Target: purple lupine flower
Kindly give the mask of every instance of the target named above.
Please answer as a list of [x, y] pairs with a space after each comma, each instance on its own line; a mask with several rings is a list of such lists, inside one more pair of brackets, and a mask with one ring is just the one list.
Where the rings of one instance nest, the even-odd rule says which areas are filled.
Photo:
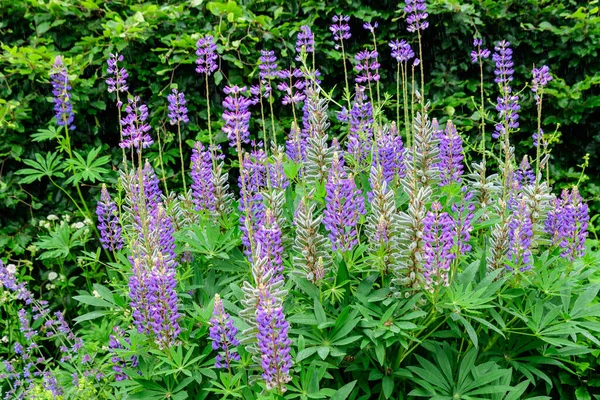
[[181, 122], [185, 123], [189, 122], [188, 115], [187, 117], [188, 110], [186, 106], [185, 107], [186, 102], [185, 97], [183, 92], [179, 92], [177, 89], [173, 88], [172, 93], [168, 95], [168, 99], [169, 103], [168, 108], [169, 112], [168, 116], [170, 120], [170, 124], [174, 125]]
[[289, 186], [290, 182], [285, 173], [283, 161], [283, 157], [276, 157], [275, 161], [268, 164], [268, 169], [269, 173], [268, 175], [270, 187], [271, 189], [285, 190]]
[[526, 199], [522, 198], [511, 216], [509, 223], [509, 244], [507, 256], [512, 265], [506, 265], [507, 269], [512, 271], [514, 267], [519, 267], [521, 272], [531, 269], [531, 240], [533, 236], [533, 228], [529, 210], [528, 209]]
[[356, 186], [353, 176], [347, 176], [346, 172], [344, 168], [343, 160], [335, 151], [331, 168], [326, 185], [326, 207], [324, 211], [323, 223], [329, 232], [329, 237], [331, 241], [333, 251], [338, 250], [345, 251], [350, 250], [358, 243], [357, 234], [357, 226], [361, 215], [365, 215], [364, 199], [361, 192]]
[[238, 353], [232, 349], [240, 344], [239, 340], [236, 337], [238, 330], [234, 325], [232, 317], [224, 310], [223, 304], [220, 295], [215, 293], [213, 316], [210, 321], [211, 325], [209, 331], [209, 336], [212, 341], [212, 349], [219, 352], [215, 360], [215, 368], [220, 369], [220, 368], [229, 369], [232, 361], [240, 361], [240, 357]]
[[370, 22], [366, 22], [363, 24], [363, 28], [370, 31], [372, 33], [374, 33], [375, 29], [379, 28], [378, 27], [378, 22], [374, 22], [372, 25]]
[[561, 198], [555, 200], [554, 208], [549, 213], [546, 222], [546, 230], [552, 237], [552, 241], [554, 245], [559, 245], [563, 250], [561, 257], [566, 258], [572, 261], [577, 257], [581, 257], [585, 251], [585, 242], [588, 235], [588, 225], [589, 221], [588, 206], [583, 201], [577, 188], [573, 188], [570, 194], [565, 188], [562, 193]]
[[406, 173], [404, 161], [405, 151], [401, 137], [390, 132], [386, 132], [378, 138], [376, 145], [376, 150], [375, 155], [372, 161], [372, 165], [382, 165], [383, 177], [388, 186], [393, 187], [396, 178], [401, 179], [405, 177]]
[[529, 185], [533, 185], [536, 180], [535, 173], [529, 162], [528, 156], [524, 156], [520, 164], [519, 168], [515, 171], [514, 175], [514, 179], [519, 183], [519, 188]]
[[252, 103], [250, 99], [243, 96], [248, 88], [235, 86], [226, 86], [223, 91], [227, 96], [223, 102], [224, 110], [223, 117], [225, 123], [222, 129], [228, 136], [230, 146], [235, 147], [239, 140], [240, 144], [249, 143], [249, 123], [251, 114], [248, 109]]
[[429, 24], [426, 20], [428, 16], [426, 9], [426, 5], [425, 0], [406, 0], [404, 10], [407, 15], [406, 21], [408, 25], [407, 27], [407, 31], [410, 32], [422, 31], [428, 28]]
[[212, 179], [212, 169], [213, 165], [211, 151], [205, 148], [202, 143], [198, 141], [194, 145], [192, 150], [190, 174], [193, 182], [191, 187], [192, 191], [192, 196], [195, 206], [196, 211], [215, 211], [214, 185]]
[[469, 191], [467, 186], [463, 186], [461, 189], [463, 196], [459, 204], [456, 203], [451, 206], [452, 212], [456, 214], [455, 221], [456, 221], [455, 228], [455, 236], [457, 241], [458, 249], [462, 255], [470, 251], [472, 247], [469, 243], [470, 239], [470, 234], [473, 229], [472, 222], [476, 208], [475, 204], [473, 200], [474, 195], [472, 191]]
[[112, 368], [115, 373], [115, 381], [120, 381], [128, 379], [130, 378], [124, 371], [125, 368], [130, 367], [134, 368], [138, 366], [138, 359], [136, 355], [132, 356], [127, 360], [115, 354], [114, 349], [120, 350], [125, 348], [123, 344], [131, 345], [130, 339], [125, 337], [125, 332], [120, 326], [113, 326], [113, 333], [109, 335], [109, 353], [113, 353], [111, 358]]
[[[261, 149], [253, 150], [250, 154], [246, 154], [242, 163], [241, 175], [238, 180], [240, 191], [240, 200], [239, 204], [240, 218], [240, 229], [242, 232], [242, 242], [245, 247], [244, 253], [251, 258], [252, 254], [252, 244], [250, 241], [250, 230], [255, 233], [258, 228], [260, 221], [264, 220], [265, 207], [261, 190], [267, 186], [267, 160], [266, 153]], [[242, 176], [245, 187], [245, 191], [242, 185]], [[246, 219], [248, 215], [250, 220]]]
[[[505, 97], [498, 97], [498, 102], [496, 109], [499, 113], [500, 117], [506, 121], [507, 129], [517, 129], [519, 126], [518, 120], [519, 116], [518, 111], [520, 110], [520, 106], [518, 103], [519, 99], [518, 95], [509, 95]], [[491, 134], [494, 139], [497, 139], [505, 134], [506, 129], [504, 123], [499, 123], [495, 125], [495, 132]]]
[[297, 163], [303, 163], [306, 159], [306, 147], [307, 143], [306, 139], [298, 125], [292, 122], [289, 135], [286, 141], [286, 153], [289, 159]]
[[282, 99], [282, 104], [285, 105], [298, 103], [305, 100], [306, 96], [304, 92], [306, 81], [303, 79], [304, 75], [301, 70], [296, 68], [292, 70], [282, 70], [278, 72], [278, 77], [283, 80], [277, 86], [277, 88], [285, 93]]
[[301, 61], [301, 54], [303, 51], [308, 54], [314, 52], [314, 34], [311, 30], [309, 26], [305, 25], [300, 27], [300, 32], [298, 33], [296, 45], [296, 52], [299, 54], [295, 57], [296, 61]]
[[28, 290], [26, 284], [17, 280], [16, 275], [17, 269], [14, 264], [4, 264], [0, 258], [0, 286], [9, 290], [15, 293], [18, 300], [24, 301], [27, 305], [31, 304], [34, 300], [33, 294]]
[[71, 88], [69, 81], [67, 70], [63, 63], [62, 56], [58, 55], [55, 59], [53, 66], [50, 73], [55, 115], [57, 121], [57, 125], [64, 126], [70, 130], [75, 130], [73, 108], [71, 102], [71, 96], [70, 92]]
[[548, 66], [545, 65], [539, 68], [533, 68], [532, 73], [533, 78], [532, 79], [532, 91], [535, 95], [536, 102], [539, 103], [540, 99], [538, 94], [540, 89], [544, 87], [553, 79], [550, 74]]
[[373, 111], [371, 103], [367, 101], [367, 97], [365, 94], [365, 88], [361, 86], [357, 86], [351, 110], [349, 114], [344, 106], [338, 116], [338, 119], [343, 122], [348, 122], [350, 126], [350, 132], [348, 136], [347, 149], [348, 153], [352, 155], [357, 165], [365, 160], [371, 152], [372, 143], [374, 118], [373, 117]]
[[414, 58], [415, 54], [410, 45], [404, 40], [395, 40], [388, 43], [392, 50], [391, 55], [397, 62], [406, 62], [411, 59]]
[[159, 253], [153, 266], [151, 271], [147, 271], [147, 299], [149, 304], [148, 311], [149, 320], [146, 322], [155, 339], [155, 341], [161, 348], [165, 348], [174, 344], [181, 330], [178, 323], [180, 316], [178, 310], [176, 286], [177, 282], [174, 269], [169, 267], [161, 253]]
[[282, 308], [268, 292], [260, 297], [257, 309], [256, 319], [258, 330], [257, 336], [258, 344], [261, 360], [261, 365], [263, 372], [262, 376], [265, 380], [267, 391], [275, 388], [280, 392], [286, 391], [285, 384], [291, 380], [289, 373], [292, 364], [292, 360], [290, 354], [290, 348], [291, 342], [288, 336], [290, 326], [283, 313], [283, 306]]
[[268, 81], [260, 80], [259, 85], [250, 85], [250, 94], [252, 95], [251, 100], [252, 105], [256, 105], [261, 101], [261, 97], [264, 98], [269, 98], [273, 90], [271, 86], [266, 82]]
[[282, 243], [282, 232], [272, 211], [267, 209], [263, 220], [260, 224], [256, 233], [255, 239], [257, 244], [257, 256], [265, 260], [265, 272], [271, 272], [271, 282], [274, 283], [283, 280], [283, 262], [282, 258], [284, 251]]
[[437, 200], [431, 205], [431, 209], [426, 215], [423, 221], [423, 239], [424, 275], [427, 287], [431, 288], [435, 285], [442, 285], [446, 286], [450, 283], [448, 274], [451, 264], [456, 255], [451, 252], [455, 242], [455, 223], [451, 216], [445, 212], [441, 212], [442, 206]]
[[206, 35], [206, 36], [198, 40], [197, 45], [196, 55], [199, 57], [196, 60], [197, 67], [195, 72], [205, 74], [208, 76], [217, 70], [218, 66], [216, 61], [218, 58], [217, 51], [217, 47], [214, 41], [214, 37], [210, 35]]
[[377, 59], [378, 57], [378, 52], [374, 51], [365, 50], [360, 52], [355, 56], [355, 60], [358, 62], [355, 68], [358, 73], [359, 73], [355, 79], [357, 83], [367, 82], [367, 83], [379, 81], [380, 77], [378, 70], [379, 70], [380, 64]]
[[125, 110], [127, 115], [119, 122], [123, 128], [123, 140], [120, 144], [120, 148], [135, 148], [139, 153], [143, 147], [144, 148], [148, 147], [154, 143], [152, 139], [148, 133], [151, 129], [150, 125], [145, 122], [148, 117], [148, 109], [146, 105], [140, 103], [140, 99], [138, 96], [128, 99], [128, 104]]
[[463, 157], [462, 138], [458, 134], [456, 128], [450, 120], [447, 123], [445, 131], [440, 134], [439, 149], [440, 147], [440, 163], [438, 167], [440, 171], [440, 186], [445, 186], [455, 182], [459, 183], [462, 182], [463, 166], [464, 155]]
[[496, 68], [494, 71], [495, 77], [495, 82], [499, 84], [506, 91], [510, 93], [510, 82], [512, 82], [514, 73], [512, 57], [513, 52], [510, 46], [510, 42], [504, 40], [499, 42], [494, 49], [495, 51], [492, 57], [493, 60], [496, 64]]
[[116, 204], [111, 198], [108, 192], [105, 184], [102, 185], [100, 200], [97, 204], [96, 212], [98, 219], [98, 225], [97, 227], [100, 233], [100, 240], [103, 248], [111, 251], [120, 250], [123, 246], [123, 240], [121, 236], [122, 229], [119, 220], [118, 212]]
[[472, 62], [475, 63], [481, 60], [489, 58], [489, 57], [491, 53], [487, 48], [483, 48], [482, 50], [481, 45], [482, 47], [483, 43], [482, 39], [480, 39], [474, 38], [474, 41], [473, 46], [478, 50], [476, 51], [474, 50], [471, 52]]
[[277, 58], [274, 51], [260, 50], [261, 55], [259, 59], [259, 77], [263, 80], [271, 80], [277, 78]]
[[336, 43], [338, 42], [342, 43], [343, 40], [347, 40], [351, 37], [350, 28], [348, 24], [350, 17], [342, 15], [335, 15], [332, 19], [333, 24], [329, 28], [333, 35], [336, 50], [340, 48], [340, 44]]
[[[108, 92], [111, 93], [114, 91], [119, 92], [126, 92], [128, 89], [127, 81], [126, 81], [129, 76], [126, 69], [122, 67], [120, 69], [118, 63], [123, 61], [123, 56], [117, 53], [113, 54], [111, 53], [109, 58], [107, 61], [108, 68], [107, 71], [109, 75], [114, 75], [114, 79], [112, 76], [105, 81], [108, 86]], [[119, 108], [123, 104], [118, 104]]]

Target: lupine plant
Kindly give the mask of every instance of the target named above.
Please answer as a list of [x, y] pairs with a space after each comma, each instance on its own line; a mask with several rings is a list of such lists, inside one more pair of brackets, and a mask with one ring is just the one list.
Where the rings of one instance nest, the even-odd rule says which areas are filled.
[[[599, 256], [588, 249], [588, 209], [576, 186], [554, 195], [549, 176], [550, 148], [542, 129], [542, 99], [554, 77], [548, 66], [533, 69], [531, 78], [538, 122], [532, 149], [518, 162], [510, 136], [519, 132], [520, 102], [527, 92], [515, 87], [511, 44], [499, 37], [490, 65], [481, 39], [475, 39], [472, 60], [481, 78], [496, 80], [496, 116], [488, 107], [481, 90], [479, 136], [472, 139], [430, 106], [425, 88], [421, 33], [428, 25], [425, 0], [412, 0], [405, 5], [407, 31], [417, 34], [418, 60], [409, 42], [388, 37], [392, 63], [386, 66], [377, 49], [376, 22], [363, 24], [374, 40], [355, 56], [355, 86], [351, 92], [344, 43], [352, 38], [347, 15], [334, 15], [330, 28], [346, 74], [344, 106], [326, 92], [327, 79], [319, 74], [314, 55], [319, 51], [310, 26], [301, 26], [293, 56], [278, 58], [272, 50], [261, 50], [255, 67], [259, 82], [231, 82], [221, 88], [222, 104], [212, 104], [208, 80], [219, 68], [218, 41], [225, 39], [205, 35], [196, 43], [196, 72], [204, 85], [208, 117], [208, 143], [182, 140], [182, 130], [191, 118], [183, 91], [173, 87], [166, 99], [166, 121], [177, 128], [181, 162], [182, 191], [164, 189], [147, 154], [156, 146], [149, 109], [142, 94], [127, 86], [127, 57], [110, 53], [106, 70], [108, 91], [114, 94], [122, 158], [117, 180], [100, 188], [96, 211], [99, 250], [82, 250], [81, 258], [102, 265], [107, 275], [91, 282], [73, 299], [63, 299], [61, 308], [52, 310], [43, 287], [30, 289], [22, 273], [25, 266], [0, 262], [0, 302], [18, 327], [1, 340], [11, 344], [0, 368], [0, 389], [5, 399], [184, 399], [188, 398], [299, 399], [450, 399], [591, 398], [587, 388], [599, 385], [594, 373], [600, 351]], [[56, 137], [75, 169], [78, 157], [70, 147], [69, 132], [74, 130], [74, 108], [83, 107], [71, 98], [68, 70], [59, 55], [51, 74], [57, 125], [65, 134]], [[76, 240], [91, 234], [56, 223], [55, 242], [63, 241], [68, 258]], [[385, 68], [397, 76], [396, 95], [380, 97], [379, 79]], [[67, 320], [63, 307], [75, 300], [85, 312]], [[221, 111], [221, 133], [212, 135], [211, 109]], [[286, 107], [292, 118], [279, 119], [277, 101]], [[56, 157], [38, 161], [40, 170], [58, 163]], [[415, 85], [414, 72], [420, 66], [421, 86]], [[276, 136], [283, 130], [288, 135], [283, 146]], [[337, 116], [339, 129], [331, 128], [331, 116]], [[563, 389], [565, 382], [577, 389], [574, 394]], [[266, 112], [270, 119], [271, 136], [267, 135]]]

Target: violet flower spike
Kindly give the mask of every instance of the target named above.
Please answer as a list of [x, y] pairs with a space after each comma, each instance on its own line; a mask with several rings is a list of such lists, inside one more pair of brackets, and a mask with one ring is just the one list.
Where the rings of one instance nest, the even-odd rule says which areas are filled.
[[[538, 69], [533, 68], [532, 73], [533, 76], [532, 81], [532, 91], [538, 107], [541, 107], [542, 97], [542, 92], [544, 87], [553, 79], [549, 72], [549, 67], [545, 65]], [[541, 128], [533, 134], [534, 145], [537, 147], [540, 143], [540, 139], [543, 138], [543, 131]]]
[[335, 15], [332, 19], [333, 24], [329, 28], [333, 35], [334, 42], [336, 42], [334, 46], [336, 50], [340, 48], [340, 44], [343, 40], [347, 40], [351, 38], [350, 28], [348, 24], [350, 17], [342, 15]]
[[378, 22], [374, 22], [372, 25], [370, 22], [366, 22], [363, 24], [363, 28], [369, 31], [373, 34], [376, 28], [377, 29], [378, 27]]
[[531, 241], [533, 234], [533, 228], [529, 208], [528, 210], [526, 199], [522, 198], [519, 202], [511, 217], [509, 224], [509, 246], [507, 255], [512, 264], [505, 267], [509, 270], [513, 270], [512, 265], [517, 266], [522, 272], [530, 269], [532, 265]]
[[190, 174], [193, 182], [191, 186], [192, 192], [192, 196], [196, 211], [215, 211], [214, 185], [212, 179], [212, 170], [213, 166], [212, 157], [210, 150], [205, 148], [201, 142], [196, 142], [192, 150]]
[[359, 74], [355, 79], [357, 83], [370, 82], [374, 82], [379, 81], [380, 77], [378, 72], [380, 65], [377, 59], [378, 57], [378, 52], [374, 51], [365, 50], [358, 53], [355, 57], [355, 59], [358, 63], [355, 68]]
[[234, 325], [232, 317], [224, 310], [223, 304], [220, 295], [215, 293], [213, 316], [210, 321], [209, 337], [212, 341], [212, 349], [219, 352], [215, 360], [215, 368], [220, 369], [230, 369], [232, 361], [240, 361], [240, 356], [233, 348], [241, 344], [236, 337], [238, 330]]
[[489, 57], [491, 53], [487, 48], [482, 49], [481, 47], [483, 43], [481, 38], [479, 39], [475, 38], [474, 41], [473, 45], [477, 50], [478, 51], [473, 50], [471, 53], [472, 61], [474, 63], [476, 63], [485, 59], [489, 58]]
[[441, 212], [442, 208], [441, 204], [436, 201], [431, 205], [431, 209], [426, 215], [423, 221], [424, 230], [423, 235], [424, 276], [427, 285], [431, 290], [434, 285], [442, 285], [447, 286], [449, 283], [449, 274], [451, 263], [455, 256], [452, 250], [455, 240], [455, 223], [451, 216], [445, 212]]
[[308, 53], [314, 53], [314, 34], [311, 30], [309, 26], [303, 25], [301, 27], [297, 37], [296, 47], [296, 51], [298, 54], [295, 59], [297, 61], [302, 61], [301, 54], [303, 52]]
[[185, 97], [183, 92], [179, 92], [177, 89], [173, 88], [172, 93], [168, 95], [168, 99], [169, 103], [168, 107], [169, 113], [168, 115], [171, 126], [181, 122], [185, 123], [190, 122], [187, 115], [188, 111], [186, 105], [185, 107], [186, 102]]
[[148, 116], [148, 109], [146, 105], [140, 103], [140, 98], [136, 96], [136, 97], [128, 99], [128, 104], [125, 110], [126, 111], [126, 115], [120, 122], [123, 129], [123, 139], [119, 146], [122, 148], [134, 148], [140, 153], [142, 148], [146, 148], [154, 143], [152, 139], [148, 133], [151, 129], [150, 125], [146, 123]]
[[500, 41], [495, 48], [495, 52], [492, 57], [496, 64], [496, 68], [494, 71], [495, 77], [495, 82], [499, 84], [501, 94], [498, 98], [496, 108], [499, 113], [500, 118], [505, 121], [495, 125], [495, 131], [491, 136], [496, 139], [507, 134], [506, 129], [517, 129], [519, 125], [518, 121], [519, 117], [518, 112], [521, 109], [518, 103], [519, 99], [518, 95], [512, 95], [512, 90], [509, 83], [512, 82], [514, 70], [513, 68], [514, 64], [512, 60], [512, 50], [508, 41]]
[[71, 102], [71, 88], [66, 67], [64, 66], [62, 56], [56, 56], [56, 57], [50, 73], [55, 115], [58, 126], [64, 126], [70, 130], [75, 130], [73, 108]]
[[553, 245], [557, 245], [562, 249], [561, 256], [562, 257], [572, 261], [577, 257], [581, 257], [585, 252], [585, 242], [588, 235], [588, 229], [589, 217], [588, 206], [583, 201], [577, 188], [573, 188], [570, 194], [568, 190], [563, 190], [561, 197], [555, 200], [554, 207], [549, 213], [545, 223], [547, 232], [551, 235]]
[[274, 51], [260, 50], [261, 55], [259, 59], [259, 75], [262, 80], [271, 80], [277, 78], [277, 68], [278, 66], [276, 62], [277, 58]]
[[404, 40], [395, 40], [388, 43], [392, 50], [391, 55], [397, 62], [406, 62], [413, 58], [414, 58], [415, 54], [410, 45]]
[[[108, 68], [107, 71], [109, 75], [114, 75], [114, 79], [112, 76], [105, 81], [108, 86], [108, 92], [111, 93], [114, 91], [119, 92], [127, 92], [128, 88], [127, 81], [126, 81], [129, 76], [126, 69], [122, 67], [120, 69], [118, 63], [123, 61], [124, 57], [117, 53], [113, 54], [111, 53], [109, 58], [107, 61]], [[119, 107], [122, 105], [118, 105]]]
[[462, 138], [458, 134], [455, 127], [450, 119], [447, 123], [445, 131], [440, 136], [439, 146], [440, 148], [440, 163], [438, 167], [440, 171], [440, 186], [445, 186], [451, 184], [452, 182], [461, 183], [462, 181], [464, 155], [463, 157]]
[[240, 144], [249, 143], [249, 124], [251, 115], [248, 109], [253, 102], [244, 96], [247, 89], [246, 87], [230, 86], [226, 86], [223, 91], [227, 96], [223, 102], [224, 111], [223, 116], [225, 123], [222, 129], [227, 135], [231, 147], [236, 147], [239, 139]]
[[206, 36], [198, 40], [197, 45], [196, 55], [199, 57], [196, 60], [197, 67], [196, 68], [196, 72], [210, 76], [213, 72], [217, 70], [218, 66], [216, 61], [218, 60], [217, 47], [214, 41], [214, 37], [210, 35], [206, 35]]
[[291, 380], [289, 373], [292, 363], [290, 352], [291, 341], [288, 335], [290, 325], [286, 320], [284, 315], [282, 306], [278, 306], [271, 294], [267, 292], [261, 295], [257, 309], [256, 321], [258, 328], [257, 339], [261, 360], [262, 376], [265, 380], [267, 390], [271, 390], [276, 388], [279, 392], [286, 392], [285, 384]]
[[97, 204], [96, 212], [98, 219], [98, 229], [100, 233], [100, 240], [103, 248], [111, 251], [120, 250], [123, 246], [123, 240], [121, 236], [122, 230], [119, 220], [116, 203], [111, 198], [108, 192], [105, 183], [102, 186], [100, 199]]
[[278, 72], [278, 77], [283, 80], [277, 85], [277, 89], [285, 93], [282, 99], [282, 105], [295, 104], [304, 101], [306, 97], [304, 92], [306, 81], [302, 78], [304, 78], [302, 71], [298, 68], [291, 70], [282, 70]]
[[424, 30], [428, 28], [429, 24], [426, 20], [428, 16], [426, 9], [426, 5], [425, 0], [406, 0], [404, 10], [407, 15], [406, 19], [407, 25], [408, 23], [407, 30], [409, 32], [415, 32]]

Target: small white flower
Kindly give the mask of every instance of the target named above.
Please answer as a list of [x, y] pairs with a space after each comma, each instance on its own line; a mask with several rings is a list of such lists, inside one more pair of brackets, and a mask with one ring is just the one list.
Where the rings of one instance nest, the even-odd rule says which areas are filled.
[[84, 221], [85, 225], [92, 225], [93, 223], [93, 221], [91, 219], [87, 218], [85, 218]]
[[7, 343], [8, 342], [8, 338], [5, 334], [5, 336], [3, 336], [1, 340], [3, 343]]
[[101, 297], [97, 290], [94, 290], [92, 293], [94, 297], [98, 298], [102, 298]]
[[48, 274], [48, 279], [51, 281], [55, 281], [53, 280], [57, 279], [58, 275], [56, 272], [52, 271]]
[[15, 274], [17, 269], [16, 265], [12, 264], [8, 264], [6, 267], [7, 271], [12, 275], [14, 275]]
[[55, 214], [51, 214], [47, 216], [47, 220], [50, 221], [54, 221], [59, 219], [58, 216], [54, 215]]
[[80, 229], [84, 227], [86, 225], [82, 222], [76, 222], [71, 225], [71, 228], [78, 229]]
[[64, 215], [63, 218], [66, 222], [70, 222], [71, 218], [71, 216], [69, 215]]

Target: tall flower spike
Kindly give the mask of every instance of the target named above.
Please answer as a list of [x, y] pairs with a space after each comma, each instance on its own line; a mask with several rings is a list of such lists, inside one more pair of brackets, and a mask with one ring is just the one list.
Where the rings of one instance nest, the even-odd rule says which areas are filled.
[[506, 129], [517, 129], [519, 126], [518, 120], [520, 107], [518, 103], [519, 99], [518, 95], [512, 95], [512, 90], [509, 83], [512, 82], [514, 70], [513, 68], [514, 64], [512, 60], [512, 50], [508, 41], [500, 41], [495, 48], [495, 52], [492, 57], [496, 64], [496, 69], [493, 71], [496, 77], [494, 81], [500, 85], [501, 96], [497, 100], [497, 104], [496, 108], [503, 122], [496, 124], [495, 131], [491, 136], [495, 139], [507, 134]]
[[440, 186], [445, 186], [450, 184], [453, 182], [462, 183], [463, 167], [463, 157], [462, 138], [458, 134], [455, 127], [450, 119], [447, 123], [445, 131], [440, 136], [440, 140], [439, 144], [440, 148], [440, 163], [439, 167], [440, 173]]
[[472, 222], [476, 208], [475, 204], [473, 200], [474, 195], [472, 191], [469, 191], [467, 186], [463, 186], [461, 190], [463, 197], [460, 203], [453, 204], [451, 208], [453, 213], [457, 216], [453, 219], [456, 221], [455, 228], [455, 233], [458, 249], [463, 255], [471, 250], [471, 246], [469, 243], [471, 236], [471, 232], [473, 229]]
[[350, 28], [348, 24], [350, 17], [342, 15], [335, 15], [332, 19], [333, 24], [329, 28], [333, 35], [334, 41], [336, 42], [335, 47], [336, 50], [340, 48], [340, 44], [337, 43], [342, 41], [347, 40], [351, 38]]
[[119, 92], [126, 92], [128, 89], [127, 81], [126, 81], [129, 76], [125, 68], [119, 68], [118, 63], [123, 61], [124, 57], [118, 53], [114, 54], [111, 53], [109, 58], [107, 61], [108, 68], [107, 71], [109, 75], [113, 75], [115, 77], [111, 77], [106, 80], [106, 84], [108, 85], [108, 92], [111, 93], [114, 91]]
[[192, 191], [192, 195], [196, 211], [215, 211], [214, 185], [212, 180], [213, 166], [212, 156], [210, 150], [205, 148], [201, 142], [196, 142], [192, 150], [190, 174], [193, 182], [191, 187]]
[[509, 239], [508, 255], [511, 265], [506, 265], [507, 269], [512, 270], [513, 266], [518, 267], [521, 271], [525, 271], [531, 269], [531, 241], [533, 234], [532, 225], [530, 215], [525, 198], [518, 202], [518, 206], [510, 218], [508, 235]]
[[352, 108], [349, 115], [344, 107], [338, 118], [342, 121], [348, 122], [350, 126], [350, 132], [348, 136], [347, 147], [347, 151], [353, 158], [356, 165], [359, 166], [367, 159], [371, 152], [372, 147], [373, 129], [374, 118], [373, 117], [373, 109], [371, 103], [367, 101], [367, 97], [364, 92], [365, 88], [361, 86], [357, 86], [353, 103]]
[[455, 256], [452, 252], [455, 240], [455, 224], [453, 219], [445, 212], [441, 212], [442, 208], [441, 204], [436, 201], [432, 205], [423, 222], [424, 228], [423, 238], [424, 244], [424, 266], [423, 264], [426, 286], [431, 290], [435, 286], [440, 284], [446, 286], [449, 284], [449, 277], [448, 273], [450, 269], [451, 263]]
[[240, 361], [240, 356], [233, 348], [238, 346], [240, 343], [236, 336], [239, 330], [234, 326], [232, 317], [224, 310], [223, 303], [219, 294], [215, 294], [213, 316], [210, 321], [211, 325], [209, 331], [209, 336], [212, 341], [212, 349], [220, 352], [216, 357], [215, 362], [215, 368], [219, 369], [221, 368], [230, 369], [232, 361]]
[[263, 372], [262, 376], [265, 381], [267, 390], [275, 389], [281, 393], [286, 391], [285, 384], [291, 380], [289, 373], [292, 364], [292, 360], [290, 354], [290, 348], [291, 342], [288, 336], [290, 326], [283, 313], [283, 307], [277, 304], [271, 295], [267, 292], [264, 296], [261, 297], [257, 308], [257, 314], [256, 318], [258, 329], [257, 338], [261, 361], [261, 365]]
[[388, 43], [391, 48], [391, 56], [398, 62], [406, 62], [413, 58], [414, 58], [415, 54], [410, 45], [404, 40], [399, 41], [395, 40]]
[[395, 134], [390, 130], [382, 132], [375, 145], [375, 153], [372, 162], [372, 167], [379, 165], [381, 165], [384, 179], [388, 186], [392, 188], [397, 186], [398, 179], [403, 179], [406, 174], [406, 169], [404, 164], [405, 150], [401, 136]]
[[51, 81], [55, 115], [57, 121], [57, 125], [66, 127], [70, 130], [75, 130], [74, 119], [74, 114], [71, 102], [71, 88], [66, 67], [64, 66], [62, 56], [58, 55], [55, 59], [50, 75]]
[[299, 54], [295, 57], [296, 61], [301, 61], [301, 52], [310, 53], [314, 53], [314, 34], [308, 25], [302, 25], [297, 37], [296, 48], [296, 52]]
[[196, 68], [197, 73], [205, 74], [208, 76], [217, 70], [218, 66], [216, 61], [218, 60], [217, 49], [213, 36], [207, 35], [199, 40], [196, 45], [197, 47], [196, 54], [198, 57], [196, 60], [197, 67]]
[[344, 169], [343, 160], [339, 157], [337, 153], [334, 153], [332, 166], [326, 186], [326, 207], [324, 213], [324, 224], [329, 233], [329, 237], [332, 243], [332, 249], [344, 251], [350, 250], [358, 243], [357, 232], [357, 226], [361, 215], [365, 214], [364, 201], [361, 192], [357, 187], [352, 175], [348, 176]]
[[365, 50], [359, 52], [355, 57], [357, 64], [355, 68], [358, 73], [359, 73], [355, 79], [357, 83], [367, 83], [379, 81], [380, 77], [379, 72], [380, 64], [378, 61], [378, 51], [373, 51]]
[[296, 69], [284, 70], [278, 71], [278, 77], [283, 80], [276, 86], [280, 91], [284, 92], [284, 96], [282, 98], [282, 104], [285, 105], [291, 104], [292, 106], [297, 103], [304, 101], [306, 97], [304, 91], [306, 82], [303, 78], [304, 76], [301, 70], [296, 68]]
[[127, 115], [120, 121], [123, 128], [123, 140], [120, 144], [121, 149], [122, 148], [136, 149], [140, 153], [142, 148], [146, 148], [150, 146], [154, 143], [152, 139], [148, 133], [151, 129], [150, 125], [146, 123], [148, 116], [148, 109], [146, 105], [140, 103], [140, 98], [136, 96], [136, 97], [128, 99], [128, 104], [125, 110]]
[[535, 95], [536, 103], [540, 101], [539, 95], [539, 91], [549, 83], [553, 79], [550, 74], [548, 66], [545, 65], [539, 68], [533, 68], [532, 73], [533, 78], [532, 79], [532, 91]]
[[563, 190], [561, 198], [555, 200], [555, 207], [549, 214], [546, 224], [547, 232], [551, 234], [554, 245], [559, 245], [563, 250], [561, 257], [572, 260], [583, 255], [585, 250], [585, 242], [588, 235], [588, 225], [589, 221], [588, 206], [583, 201], [577, 188], [573, 188], [570, 194], [568, 190]]
[[173, 88], [172, 93], [168, 95], [168, 99], [169, 103], [168, 108], [169, 112], [168, 116], [170, 120], [170, 124], [173, 125], [177, 124], [179, 122], [187, 123], [189, 120], [187, 115], [188, 111], [186, 105], [185, 107], [186, 102], [185, 97], [183, 92], [179, 92], [177, 89]]
[[255, 237], [257, 245], [257, 252], [259, 257], [265, 260], [265, 267], [267, 272], [270, 272], [273, 282], [277, 282], [283, 279], [283, 262], [282, 258], [284, 251], [282, 243], [282, 232], [276, 220], [272, 210], [267, 209], [264, 218], [257, 231]]
[[243, 96], [248, 88], [235, 86], [226, 86], [224, 92], [227, 96], [223, 102], [224, 111], [223, 116], [225, 123], [222, 129], [227, 135], [231, 147], [236, 147], [238, 140], [240, 141], [240, 144], [249, 143], [249, 125], [251, 113], [248, 109], [252, 103], [250, 99]]
[[102, 186], [100, 199], [97, 204], [96, 212], [98, 219], [98, 229], [100, 233], [100, 240], [103, 248], [109, 250], [113, 251], [121, 249], [123, 246], [123, 240], [121, 236], [122, 229], [119, 220], [117, 208], [116, 204], [111, 198], [108, 192], [105, 183]]
[[426, 9], [426, 5], [425, 0], [406, 0], [404, 10], [407, 15], [406, 21], [408, 25], [407, 27], [407, 31], [410, 32], [422, 31], [428, 28], [429, 24], [426, 20], [428, 16]]
[[481, 45], [482, 47], [483, 43], [482, 39], [479, 39], [475, 38], [473, 44], [473, 46], [478, 50], [476, 51], [474, 50], [471, 52], [472, 62], [475, 63], [479, 62], [481, 60], [489, 58], [489, 57], [491, 53], [487, 48], [483, 48], [482, 50]]
[[271, 80], [277, 78], [277, 58], [274, 51], [270, 50], [260, 50], [261, 55], [259, 59], [259, 75], [262, 80]]

